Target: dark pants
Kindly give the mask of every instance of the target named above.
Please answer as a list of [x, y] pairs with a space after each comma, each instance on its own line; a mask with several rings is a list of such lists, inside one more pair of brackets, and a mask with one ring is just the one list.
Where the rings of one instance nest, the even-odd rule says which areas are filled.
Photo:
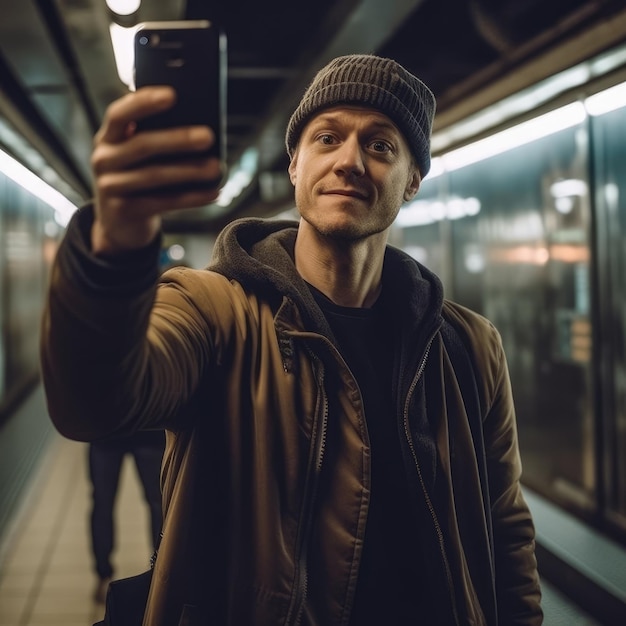
[[114, 574], [110, 558], [114, 547], [114, 507], [117, 494], [122, 463], [126, 454], [132, 454], [142, 485], [145, 499], [150, 509], [151, 536], [154, 547], [156, 548], [162, 525], [162, 505], [160, 483], [160, 473], [165, 441], [164, 431], [147, 431], [137, 433], [130, 437], [110, 441], [90, 443], [89, 448], [89, 475], [92, 486], [92, 508], [90, 518], [91, 536], [96, 572], [100, 578], [110, 578]]

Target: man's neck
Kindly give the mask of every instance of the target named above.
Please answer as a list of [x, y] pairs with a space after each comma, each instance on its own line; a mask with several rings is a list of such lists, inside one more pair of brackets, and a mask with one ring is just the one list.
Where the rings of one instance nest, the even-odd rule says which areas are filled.
[[311, 233], [309, 229], [299, 229], [295, 245], [295, 259], [296, 269], [303, 279], [316, 288], [338, 306], [371, 308], [379, 296], [382, 286], [381, 282], [384, 253], [384, 245], [372, 238], [363, 241], [351, 242], [338, 241], [327, 238], [321, 238]]

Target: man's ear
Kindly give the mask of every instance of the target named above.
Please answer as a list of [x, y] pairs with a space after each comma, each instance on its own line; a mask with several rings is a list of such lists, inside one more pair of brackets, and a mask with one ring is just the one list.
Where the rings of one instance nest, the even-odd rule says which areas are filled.
[[407, 202], [413, 199], [413, 198], [417, 193], [421, 184], [421, 176], [418, 168], [414, 167], [409, 179], [407, 186], [404, 193], [404, 201]]
[[297, 152], [297, 148], [290, 162], [288, 169], [289, 177], [292, 184], [295, 188], [296, 182], [296, 172]]

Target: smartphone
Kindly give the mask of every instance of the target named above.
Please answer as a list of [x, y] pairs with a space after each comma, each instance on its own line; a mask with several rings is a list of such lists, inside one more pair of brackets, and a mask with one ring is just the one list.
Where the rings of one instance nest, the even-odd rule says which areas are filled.
[[226, 38], [223, 32], [210, 20], [188, 20], [183, 21], [146, 22], [139, 25], [134, 35], [135, 64], [134, 69], [134, 88], [152, 85], [170, 85], [177, 91], [177, 100], [172, 109], [146, 118], [138, 123], [138, 130], [168, 128], [195, 125], [206, 125], [212, 128], [217, 138], [209, 153], [225, 162], [226, 136]]

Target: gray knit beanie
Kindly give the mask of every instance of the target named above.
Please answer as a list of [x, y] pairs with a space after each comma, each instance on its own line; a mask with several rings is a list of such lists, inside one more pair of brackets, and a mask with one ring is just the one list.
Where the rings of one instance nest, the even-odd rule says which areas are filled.
[[436, 103], [434, 96], [428, 87], [394, 60], [371, 55], [358, 54], [338, 57], [319, 71], [305, 92], [301, 101], [288, 123], [286, 134], [287, 153], [292, 157], [303, 129], [309, 119], [321, 109], [340, 104], [353, 104], [371, 107], [387, 115], [398, 127], [405, 137], [417, 162], [422, 177], [426, 176], [430, 168], [430, 140]]

